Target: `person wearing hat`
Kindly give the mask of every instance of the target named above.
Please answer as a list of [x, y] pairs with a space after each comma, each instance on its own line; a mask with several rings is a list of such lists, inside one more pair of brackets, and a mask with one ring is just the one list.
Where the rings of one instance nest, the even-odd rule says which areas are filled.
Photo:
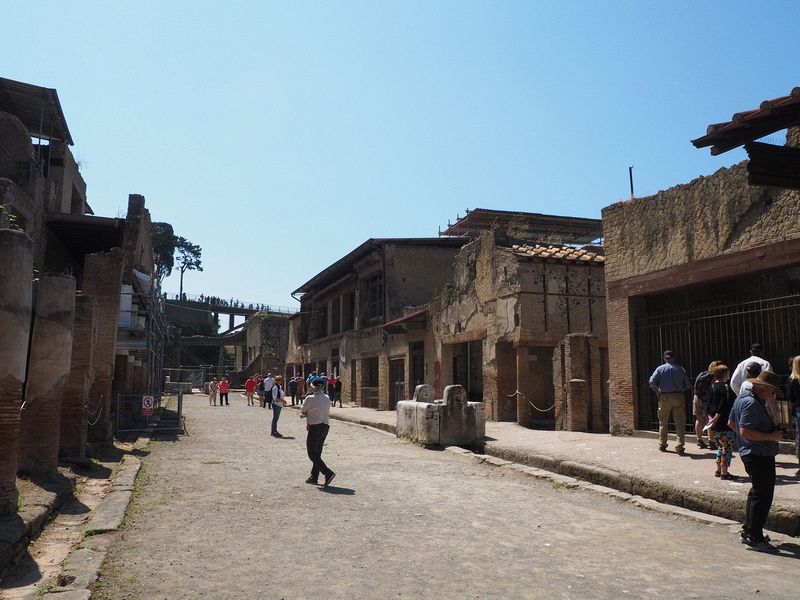
[[741, 534], [742, 541], [748, 549], [770, 553], [779, 553], [778, 549], [769, 543], [769, 538], [764, 535], [763, 531], [773, 499], [776, 478], [775, 459], [778, 449], [778, 442], [783, 438], [783, 432], [778, 428], [767, 410], [767, 403], [782, 396], [780, 376], [764, 369], [757, 377], [748, 379], [753, 386], [739, 395], [735, 401], [730, 416], [729, 425], [736, 435], [740, 457], [751, 480], [751, 488], [747, 497], [745, 516]]
[[683, 367], [675, 363], [674, 354], [670, 349], [663, 352], [664, 363], [655, 369], [649, 380], [649, 385], [658, 398], [659, 450], [663, 452], [667, 451], [668, 427], [670, 416], [674, 419], [677, 437], [676, 454], [683, 456], [685, 452], [686, 404], [685, 393], [692, 389], [692, 383]]
[[305, 398], [300, 411], [300, 418], [307, 417], [307, 438], [306, 442], [308, 456], [312, 463], [311, 473], [306, 483], [317, 485], [320, 472], [325, 476], [323, 487], [328, 487], [335, 476], [334, 472], [325, 464], [321, 457], [325, 441], [329, 431], [330, 398], [324, 392], [327, 381], [326, 377], [314, 377], [309, 380], [313, 393]]

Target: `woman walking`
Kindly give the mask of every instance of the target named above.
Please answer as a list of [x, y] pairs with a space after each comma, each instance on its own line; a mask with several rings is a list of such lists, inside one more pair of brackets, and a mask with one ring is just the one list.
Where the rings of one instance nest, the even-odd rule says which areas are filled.
[[271, 436], [281, 438], [284, 437], [277, 431], [277, 425], [280, 415], [282, 409], [285, 405], [285, 395], [282, 384], [283, 380], [281, 374], [275, 377], [274, 384], [271, 391], [272, 397], [272, 406], [273, 414], [271, 428]]
[[[800, 464], [800, 356], [795, 356], [792, 361], [792, 369], [789, 380], [787, 398], [789, 400], [791, 408], [795, 418], [796, 436], [796, 454]], [[800, 475], [800, 469], [798, 469], [798, 475]]]

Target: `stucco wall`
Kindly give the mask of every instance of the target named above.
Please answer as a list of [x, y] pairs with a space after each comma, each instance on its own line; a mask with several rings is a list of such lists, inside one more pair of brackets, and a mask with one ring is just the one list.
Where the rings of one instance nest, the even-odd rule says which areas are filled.
[[613, 204], [602, 211], [606, 255], [605, 268], [606, 281], [615, 281], [728, 253], [751, 249], [785, 239], [799, 237], [798, 208], [800, 204], [800, 192], [760, 187], [752, 187], [747, 184], [746, 161], [729, 168], [724, 168], [709, 176], [698, 178], [687, 184], [677, 186], [654, 195]]

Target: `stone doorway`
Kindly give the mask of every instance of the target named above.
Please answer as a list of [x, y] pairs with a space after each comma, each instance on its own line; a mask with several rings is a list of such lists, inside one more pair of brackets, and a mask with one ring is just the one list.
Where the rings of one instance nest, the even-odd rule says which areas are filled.
[[453, 383], [462, 385], [466, 390], [469, 401], [478, 402], [483, 402], [483, 363], [482, 340], [455, 344], [453, 348], [453, 359], [452, 363]]
[[405, 359], [389, 360], [389, 377], [390, 387], [389, 410], [395, 410], [398, 402], [402, 400], [406, 399], [405, 386]]

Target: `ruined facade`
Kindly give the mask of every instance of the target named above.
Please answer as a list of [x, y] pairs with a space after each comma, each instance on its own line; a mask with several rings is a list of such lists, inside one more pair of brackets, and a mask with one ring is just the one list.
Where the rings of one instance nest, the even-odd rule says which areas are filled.
[[[594, 359], [596, 370], [589, 384], [595, 392], [594, 399], [602, 414], [604, 388], [602, 367], [607, 345], [602, 249], [594, 246], [584, 247], [547, 243], [515, 243], [506, 231], [486, 230], [462, 249], [456, 260], [453, 282], [431, 303], [429, 318], [434, 338], [435, 374], [433, 382], [438, 394], [448, 385], [459, 384], [465, 388], [470, 400], [484, 401], [487, 419], [518, 422], [527, 427], [562, 427], [554, 418], [554, 351], [566, 334], [581, 333], [593, 336], [598, 352]], [[600, 431], [605, 426], [601, 420], [594, 425]]]
[[663, 349], [672, 349], [692, 377], [704, 369], [711, 360], [719, 359], [732, 366], [744, 359], [752, 342], [762, 342], [769, 358], [779, 374], [785, 371], [786, 358], [798, 351], [800, 340], [794, 315], [800, 302], [800, 225], [798, 218], [800, 191], [749, 185], [745, 162], [648, 197], [613, 204], [602, 211], [605, 238], [611, 398], [611, 433], [630, 434], [636, 429], [655, 428], [657, 402], [647, 386], [647, 378], [659, 363]]
[[126, 219], [94, 217], [86, 201], [86, 187], [68, 145], [73, 143], [54, 90], [0, 78], [0, 256], [0, 281], [3, 306], [0, 310], [0, 346], [4, 351], [0, 379], [0, 516], [17, 512], [16, 472], [48, 477], [56, 475], [59, 459], [84, 460], [87, 440], [108, 441], [113, 431], [113, 393], [118, 392], [150, 393], [149, 385], [159, 379], [160, 351], [147, 325], [159, 318], [158, 294], [152, 283], [153, 263], [149, 214], [141, 196], [130, 195]]
[[433, 343], [424, 326], [424, 312], [414, 308], [426, 303], [452, 278], [454, 256], [466, 240], [442, 238], [394, 238], [369, 240], [298, 288], [294, 294], [302, 294], [300, 313], [289, 318], [289, 345], [287, 357], [287, 374], [318, 372], [334, 373], [341, 377], [343, 398], [358, 405], [382, 409], [392, 409], [398, 401], [407, 399], [416, 385], [430, 381], [434, 372]]

